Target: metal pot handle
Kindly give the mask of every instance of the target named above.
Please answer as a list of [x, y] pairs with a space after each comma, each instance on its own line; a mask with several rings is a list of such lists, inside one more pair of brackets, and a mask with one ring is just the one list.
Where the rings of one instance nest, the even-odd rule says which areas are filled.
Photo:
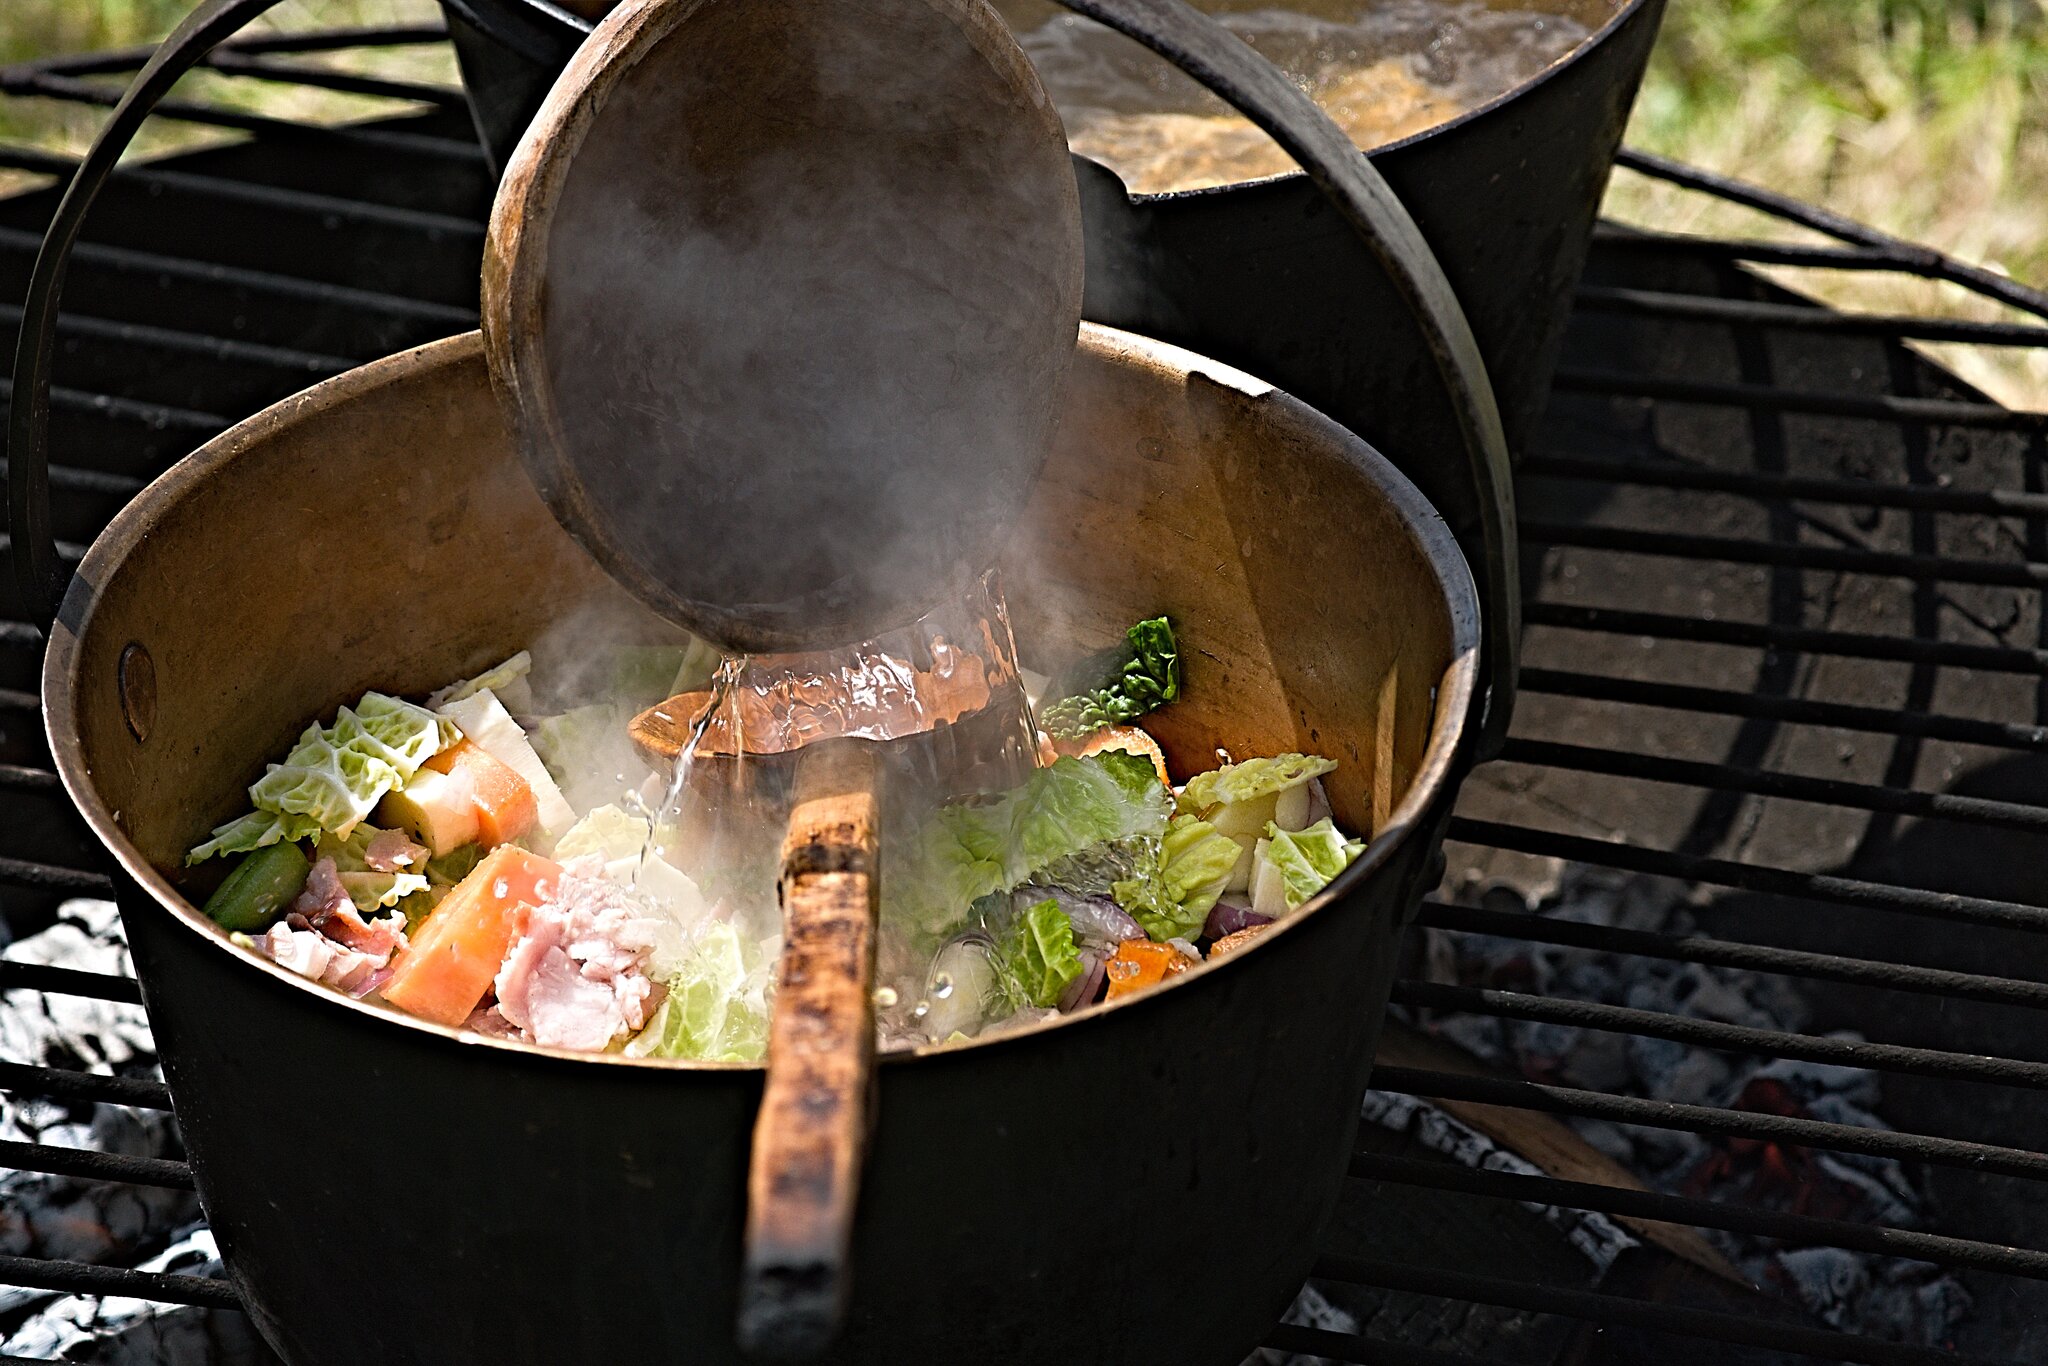
[[280, 0], [205, 0], [178, 25], [137, 74], [72, 177], [47, 230], [29, 281], [17, 340], [8, 431], [9, 528], [17, 583], [26, 608], [42, 623], [53, 620], [68, 577], [60, 563], [51, 526], [48, 474], [49, 399], [56, 324], [69, 258], [87, 213], [142, 123], [173, 84], [220, 43]]
[[1058, 0], [1065, 7], [1108, 25], [1156, 52], [1249, 118], [1296, 160], [1312, 182], [1359, 234], [1413, 314], [1429, 346], [1458, 417], [1469, 471], [1479, 498], [1485, 563], [1474, 566], [1486, 609], [1482, 622], [1482, 685], [1476, 696], [1479, 756], [1493, 755], [1505, 737], [1514, 698], [1520, 631], [1519, 555], [1511, 466], [1494, 392], [1470, 325], [1445, 273], [1412, 217], [1368, 158], [1316, 104], [1265, 58], [1210, 17], [1180, 0]]

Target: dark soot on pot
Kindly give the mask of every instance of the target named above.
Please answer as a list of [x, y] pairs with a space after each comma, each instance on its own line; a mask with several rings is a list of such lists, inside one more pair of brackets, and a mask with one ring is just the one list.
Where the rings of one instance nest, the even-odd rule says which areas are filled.
[[750, 4], [709, 0], [608, 97], [574, 157], [548, 237], [547, 366], [562, 443], [571, 456], [570, 528], [650, 604], [728, 648], [757, 651], [820, 647], [868, 638], [968, 589], [1020, 512], [1057, 418], [1059, 387], [1019, 382], [1053, 349], [1063, 378], [1079, 304], [1079, 220], [1062, 139], [1032, 117], [963, 118], [965, 100], [1019, 105], [1017, 70], [926, 0], [804, 0], [777, 8], [772, 43]]

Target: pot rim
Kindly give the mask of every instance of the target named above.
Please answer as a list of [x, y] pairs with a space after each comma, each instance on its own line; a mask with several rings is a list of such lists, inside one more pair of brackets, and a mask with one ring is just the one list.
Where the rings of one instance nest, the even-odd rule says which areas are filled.
[[[1485, 115], [1548, 82], [1590, 55], [1653, 0], [1623, 0], [1622, 7], [1580, 44], [1539, 71], [1484, 102], [1449, 118], [1394, 140], [1359, 149], [1369, 157], [1406, 148], [1456, 129]], [[1307, 174], [1298, 167], [1291, 170], [1209, 186], [1144, 193], [1124, 191], [1134, 204], [1151, 204], [1192, 199], [1297, 179]], [[1122, 186], [1122, 178], [1111, 168], [1091, 157], [1083, 157], [1115, 177]]]
[[[45, 729], [64, 790], [128, 879], [191, 932], [252, 970], [382, 1027], [404, 1028], [464, 1047], [501, 1050], [519, 1057], [677, 1072], [762, 1071], [762, 1063], [676, 1060], [583, 1052], [499, 1039], [437, 1024], [342, 994], [232, 944], [129, 840], [95, 788], [78, 733], [74, 697], [81, 642], [92, 628], [95, 584], [114, 574], [170, 508], [253, 446], [400, 378], [482, 357], [482, 334], [473, 330], [355, 367], [265, 408], [203, 444], [150, 483], [119, 512], [92, 543], [68, 585], [46, 651], [42, 677]], [[1446, 790], [1460, 764], [1478, 671], [1480, 604], [1468, 565], [1441, 516], [1387, 459], [1351, 431], [1272, 385], [1180, 347], [1084, 321], [1078, 344], [1112, 356], [1157, 366], [1279, 406], [1288, 421], [1318, 428], [1373, 478], [1436, 572], [1449, 617], [1451, 658], [1438, 683], [1429, 740], [1408, 790], [1360, 856], [1328, 886], [1222, 963], [1209, 959], [1143, 993], [984, 1038], [883, 1053], [876, 1060], [885, 1067], [1007, 1046], [1038, 1035], [1091, 1022], [1106, 1012], [1139, 1008], [1162, 992], [1187, 989], [1342, 900], [1388, 862]]]

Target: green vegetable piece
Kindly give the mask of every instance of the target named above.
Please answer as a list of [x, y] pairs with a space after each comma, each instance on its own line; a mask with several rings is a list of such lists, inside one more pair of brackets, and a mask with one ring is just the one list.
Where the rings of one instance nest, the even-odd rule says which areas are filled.
[[1326, 817], [1302, 831], [1289, 833], [1270, 823], [1267, 828], [1266, 859], [1280, 872], [1286, 887], [1286, 902], [1289, 910], [1297, 908], [1335, 879], [1364, 849], [1364, 842], [1348, 840], [1336, 829], [1331, 819]]
[[370, 691], [353, 709], [342, 706], [332, 727], [309, 726], [282, 763], [274, 765], [248, 790], [255, 813], [215, 829], [213, 837], [186, 856], [189, 864], [214, 855], [273, 844], [282, 839], [304, 839], [322, 832], [345, 833], [367, 817], [385, 793], [409, 780], [425, 761], [461, 738], [453, 724], [412, 703]]
[[1007, 990], [1020, 1009], [1024, 1004], [1044, 1008], [1056, 1005], [1069, 985], [1084, 972], [1069, 917], [1050, 897], [1031, 906], [1015, 917], [997, 943], [996, 966]]
[[316, 836], [320, 829], [318, 822], [308, 817], [267, 812], [253, 812], [215, 828], [212, 839], [196, 847], [185, 859], [189, 865], [217, 855], [249, 852], [284, 841], [298, 841]]
[[1174, 817], [1151, 866], [1141, 876], [1115, 883], [1110, 891], [1120, 906], [1137, 920], [1151, 939], [1161, 942], [1175, 938], [1191, 940], [1198, 936], [1211, 910], [1224, 891], [1242, 851], [1238, 843], [1209, 824], [1187, 814]]
[[371, 869], [364, 856], [370, 841], [381, 831], [365, 823], [358, 825], [345, 837], [322, 833], [315, 845], [314, 859], [329, 858], [334, 861], [340, 883], [360, 914], [371, 915], [384, 908], [398, 905], [405, 897], [429, 890], [429, 879], [425, 874], [425, 860], [417, 867], [388, 872]]
[[267, 930], [284, 912], [303, 889], [310, 873], [310, 862], [296, 843], [279, 841], [259, 848], [244, 858], [202, 907], [204, 915], [229, 931], [255, 934]]
[[1146, 760], [1130, 755], [1114, 753], [1059, 759], [1054, 765], [1034, 771], [1023, 785], [999, 796], [943, 806], [912, 836], [901, 874], [885, 882], [884, 917], [915, 932], [943, 937], [965, 922], [970, 905], [988, 894], [1012, 890], [1063, 859], [1094, 847], [1144, 835], [1164, 835], [1171, 804]]
[[1179, 698], [1182, 685], [1182, 669], [1179, 651], [1169, 619], [1163, 616], [1140, 621], [1128, 629], [1123, 645], [1090, 657], [1068, 671], [1049, 691], [1051, 700], [1039, 710], [1039, 724], [1056, 739], [1076, 739], [1112, 725], [1126, 724]]
[[1293, 753], [1267, 758], [1250, 759], [1193, 776], [1178, 797], [1176, 810], [1206, 817], [1215, 806], [1246, 801], [1283, 791], [1335, 770], [1338, 763], [1326, 758]]
[[647, 1026], [624, 1046], [628, 1055], [712, 1061], [759, 1061], [766, 1053], [768, 1011], [765, 998], [768, 971], [766, 961], [749, 965], [738, 933], [729, 922], [713, 921], [703, 923], [676, 973], [669, 979], [667, 997]]

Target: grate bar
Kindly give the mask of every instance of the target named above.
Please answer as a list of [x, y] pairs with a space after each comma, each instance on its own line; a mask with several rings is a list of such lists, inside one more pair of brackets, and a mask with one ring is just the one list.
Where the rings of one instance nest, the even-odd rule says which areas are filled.
[[55, 771], [11, 764], [0, 764], [0, 790], [10, 790], [30, 792], [52, 793], [61, 792], [61, 781]]
[[[1271, 1349], [1312, 1358], [1321, 1358], [1367, 1366], [1506, 1366], [1496, 1360], [1478, 1358], [1468, 1354], [1413, 1346], [1309, 1327], [1282, 1323], [1275, 1325], [1264, 1344]], [[0, 1366], [6, 1366], [5, 1360], [0, 1358]]]
[[1960, 743], [2028, 751], [2048, 750], [2048, 728], [1792, 697], [1781, 697], [1542, 668], [1523, 668], [1518, 679], [1518, 691], [1680, 711], [1754, 717], [1859, 732], [1946, 740]]
[[271, 60], [226, 51], [214, 53], [203, 65], [222, 73], [287, 84], [295, 84], [354, 94], [425, 104], [446, 109], [468, 109], [466, 98], [459, 88], [427, 83], [374, 77], [322, 66]]
[[[485, 157], [478, 143], [396, 130], [345, 124], [331, 125], [283, 119], [206, 104], [168, 99], [159, 101], [150, 112], [152, 117], [230, 129], [261, 137], [295, 140], [317, 139], [351, 143], [383, 153], [481, 164]], [[0, 75], [0, 92], [18, 96], [39, 96], [111, 109], [125, 93], [119, 88], [72, 76], [40, 70], [19, 68]]]
[[2016, 347], [2048, 347], [2048, 326], [1840, 312], [1818, 304], [1788, 304], [1617, 287], [1581, 286], [1575, 293], [1575, 308], [1596, 312], [1873, 337]]
[[72, 1261], [59, 1261], [0, 1255], [0, 1284], [92, 1296], [122, 1296], [155, 1302], [193, 1305], [240, 1310], [241, 1303], [229, 1282], [209, 1278], [158, 1272], [144, 1272]]
[[133, 978], [111, 974], [84, 971], [28, 962], [0, 959], [0, 990], [32, 990], [104, 1000], [140, 1004], [141, 998], [138, 983]]
[[1352, 1159], [1349, 1172], [1354, 1178], [1383, 1181], [1461, 1194], [1555, 1206], [1766, 1237], [1798, 1245], [1825, 1245], [1873, 1254], [2048, 1281], [2048, 1252], [1902, 1229], [1783, 1212], [1657, 1192], [1465, 1166], [1461, 1164], [1359, 1152]]
[[[303, 32], [240, 34], [223, 41], [213, 55], [300, 55], [360, 48], [436, 44], [450, 38], [446, 27], [413, 25], [356, 27]], [[8, 77], [19, 71], [36, 70], [72, 76], [117, 74], [137, 71], [157, 53], [156, 45], [45, 57], [4, 69]]]
[[1581, 549], [1694, 560], [1754, 564], [1895, 577], [1918, 582], [1944, 582], [2037, 589], [2048, 583], [2048, 564], [2030, 561], [2008, 562], [1828, 546], [1593, 525], [1574, 525], [1528, 520], [1521, 524], [1522, 541], [1527, 545]]
[[[156, 429], [175, 429], [201, 432], [210, 436], [231, 425], [227, 418], [212, 414], [52, 385], [49, 394], [53, 408], [140, 424]], [[0, 402], [11, 400], [13, 382], [9, 379], [0, 379]]]
[[84, 1179], [188, 1190], [194, 1188], [190, 1169], [187, 1163], [90, 1150], [0, 1140], [0, 1168], [37, 1172]]
[[[477, 325], [475, 310], [417, 299], [208, 262], [191, 260], [139, 249], [83, 242], [73, 249], [73, 271], [82, 263], [124, 274], [145, 275], [262, 294], [298, 302], [337, 306], [378, 315], [407, 318], [466, 329]], [[0, 248], [33, 257], [41, 248], [41, 236], [17, 229], [0, 227]]]
[[1432, 928], [1676, 962], [1693, 963], [2048, 1010], [2048, 983], [1928, 968], [1908, 964], [1794, 950], [1717, 939], [1701, 935], [1678, 935], [1605, 926], [1560, 917], [1497, 911], [1425, 901], [1419, 922]]
[[[447, 236], [483, 239], [485, 225], [471, 218], [349, 199], [283, 187], [228, 179], [190, 172], [155, 169], [118, 169], [110, 176], [111, 181], [157, 191], [173, 191], [198, 197], [287, 211], [342, 223], [373, 224], [422, 233], [431, 238]], [[68, 179], [76, 168], [75, 158], [10, 145], [0, 147], [0, 167]]]
[[1727, 1052], [1827, 1063], [1892, 1073], [2048, 1090], [2048, 1063], [1764, 1029], [1581, 1000], [1557, 999], [1524, 993], [1405, 979], [1396, 983], [1392, 999], [1401, 1004], [1424, 1009], [1497, 1016], [1675, 1041]]
[[[327, 375], [358, 365], [358, 360], [147, 325], [68, 314], [59, 317], [58, 333], [146, 347], [175, 354], [199, 356], [234, 364], [248, 364], [312, 375]], [[0, 303], [0, 326], [18, 328], [23, 317], [21, 308]]]
[[2018, 1366], [2022, 1363], [1963, 1356], [1946, 1351], [1732, 1314], [1405, 1263], [1325, 1255], [1317, 1261], [1313, 1277], [1421, 1295], [1447, 1298], [1728, 1343], [1787, 1351], [1858, 1366]]
[[1628, 371], [1559, 368], [1553, 383], [1555, 391], [1650, 399], [1689, 404], [1738, 407], [1760, 411], [1866, 419], [1890, 424], [1929, 425], [2048, 434], [2048, 413], [2009, 409], [1993, 403], [1893, 395], [1866, 395], [1794, 391], [1763, 384], [1694, 380], [1645, 375]]
[[[105, 898], [113, 895], [112, 878], [104, 874], [0, 856], [0, 884], [63, 892], [73, 892]], [[0, 966], [0, 989], [9, 984], [7, 969]]]
[[2032, 931], [2048, 930], [2048, 908], [1892, 885], [1822, 873], [1814, 873], [1689, 854], [1500, 823], [1453, 816], [1449, 839], [1544, 857], [1556, 857], [1579, 863], [1817, 902], [1899, 912], [1948, 922], [1993, 925]]
[[2024, 311], [2048, 318], [2048, 296], [1995, 272], [1964, 264], [1926, 246], [1907, 242], [1841, 215], [1756, 186], [1634, 148], [1623, 147], [1617, 151], [1616, 164], [1639, 173], [1750, 207], [1864, 248], [1885, 252], [1908, 269], [1956, 283]]
[[1893, 253], [1870, 247], [1806, 244], [1664, 232], [1603, 220], [1596, 225], [1593, 241], [1605, 249], [1683, 253], [1725, 264], [1744, 263], [1865, 272], [1929, 273], [1916, 264]]
[[1996, 489], [1977, 490], [1917, 484], [1885, 484], [1867, 480], [1807, 477], [1764, 472], [1720, 470], [1690, 464], [1582, 458], [1559, 455], [1537, 455], [1524, 459], [1519, 472], [1525, 476], [1731, 494], [1763, 501], [1800, 501], [1986, 516], [2048, 516], [2048, 494]]
[[100, 1103], [166, 1111], [173, 1109], [168, 1089], [163, 1083], [151, 1080], [0, 1061], [0, 1089], [17, 1094], [40, 1096], [58, 1100]]
[[2032, 1180], [2048, 1180], [2048, 1154], [1943, 1137], [1877, 1129], [1763, 1112], [1684, 1104], [1513, 1079], [1461, 1075], [1382, 1065], [1373, 1070], [1371, 1086], [1387, 1092], [1589, 1118], [1636, 1126], [1938, 1164], [1983, 1173]]
[[1509, 738], [1495, 762], [1640, 780], [1717, 791], [1749, 794], [1848, 809], [1904, 815], [2022, 830], [2048, 831], [2048, 806], [1892, 787], [1550, 741]]
[[[0, 709], [22, 711], [40, 711], [40, 700], [35, 694], [13, 689], [0, 689]], [[0, 468], [0, 478], [4, 478], [4, 468]]]
[[[143, 479], [70, 465], [49, 465], [48, 470], [49, 482], [53, 488], [67, 491], [110, 495], [128, 498], [147, 485]], [[6, 459], [0, 456], [0, 480], [5, 480], [9, 466]], [[0, 643], [9, 643], [4, 636], [0, 634]]]
[[1526, 624], [1586, 631], [1854, 658], [1861, 658], [2033, 675], [2048, 674], [2048, 650], [1974, 645], [1940, 640], [1834, 631], [1827, 629], [1690, 617], [1587, 605], [1533, 601], [1524, 604], [1523, 619]]

